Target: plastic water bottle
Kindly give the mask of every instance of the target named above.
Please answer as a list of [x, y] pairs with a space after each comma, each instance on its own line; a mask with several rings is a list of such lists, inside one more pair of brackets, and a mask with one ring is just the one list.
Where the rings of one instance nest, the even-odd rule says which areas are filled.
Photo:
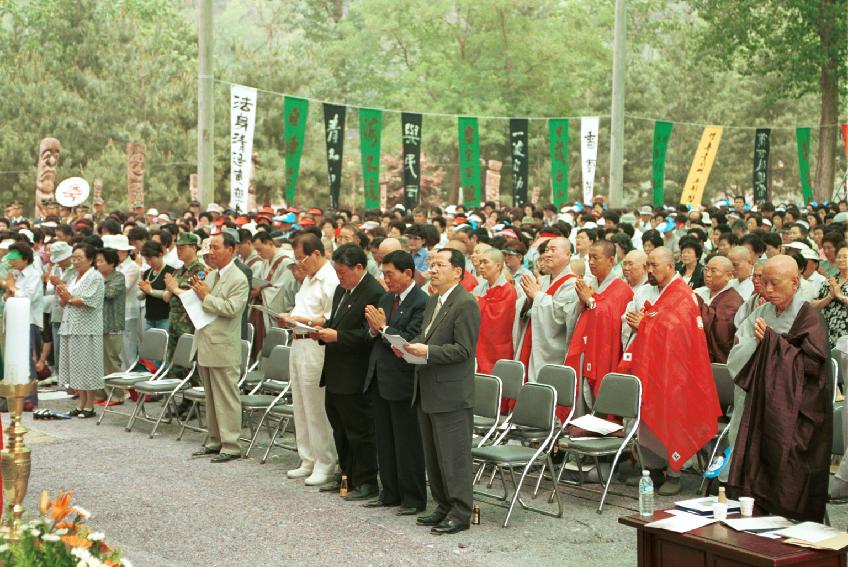
[[654, 487], [648, 470], [643, 470], [639, 485], [639, 508], [640, 516], [645, 517], [652, 517], [654, 512]]

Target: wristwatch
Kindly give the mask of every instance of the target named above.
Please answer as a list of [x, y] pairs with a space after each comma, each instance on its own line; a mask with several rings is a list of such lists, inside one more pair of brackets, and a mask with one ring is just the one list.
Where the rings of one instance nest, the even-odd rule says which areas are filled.
[[586, 307], [589, 309], [594, 309], [596, 304], [596, 301], [594, 297], [590, 297], [586, 302]]

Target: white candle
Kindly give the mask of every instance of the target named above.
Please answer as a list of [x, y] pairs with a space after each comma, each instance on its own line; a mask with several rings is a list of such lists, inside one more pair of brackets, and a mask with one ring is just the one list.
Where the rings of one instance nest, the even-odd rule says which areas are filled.
[[30, 380], [30, 302], [28, 298], [11, 297], [5, 301], [4, 313], [5, 335], [4, 362], [4, 382], [8, 384], [27, 384]]

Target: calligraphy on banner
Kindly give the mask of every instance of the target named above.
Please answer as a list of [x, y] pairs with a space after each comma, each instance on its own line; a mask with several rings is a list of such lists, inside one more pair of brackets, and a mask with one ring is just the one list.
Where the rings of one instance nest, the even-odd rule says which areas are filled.
[[340, 190], [346, 111], [347, 107], [325, 103], [323, 106], [328, 179], [330, 191], [330, 203], [332, 208], [338, 208]]
[[568, 119], [549, 119], [548, 124], [549, 128], [551, 171], [553, 203], [558, 208], [568, 201], [568, 172], [569, 168], [568, 147], [568, 133], [569, 123]]
[[478, 127], [477, 117], [458, 117], [458, 133], [459, 149], [461, 202], [466, 207], [479, 207], [481, 198], [480, 159]]
[[810, 165], [809, 161], [810, 149], [810, 140], [811, 132], [810, 128], [797, 128], [796, 133], [799, 169], [803, 200], [805, 204], [809, 203], [813, 197], [813, 192], [810, 177]]
[[293, 206], [295, 202], [300, 161], [303, 150], [306, 122], [308, 111], [308, 101], [304, 99], [286, 96], [284, 100], [284, 120], [286, 183], [285, 199], [288, 206]]
[[422, 114], [403, 112], [401, 116], [403, 155], [404, 204], [407, 209], [414, 207], [419, 201], [421, 179], [420, 162], [422, 126]]
[[581, 150], [582, 172], [582, 193], [584, 203], [590, 203], [592, 199], [595, 173], [597, 164], [598, 138], [599, 128], [599, 117], [583, 117], [581, 120]]
[[361, 156], [365, 194], [365, 209], [376, 209], [380, 207], [380, 186], [379, 182], [380, 160], [381, 131], [382, 127], [382, 111], [373, 109], [361, 108], [359, 112], [359, 122], [361, 149]]
[[655, 208], [662, 207], [664, 203], [664, 170], [668, 145], [672, 129], [672, 124], [668, 122], [658, 121], [655, 124], [652, 157], [652, 171], [653, 205]]
[[252, 172], [251, 159], [254, 134], [257, 97], [257, 90], [250, 87], [234, 84], [231, 87], [231, 102], [230, 106], [231, 120], [231, 151], [230, 174], [231, 195], [229, 205], [232, 209], [243, 212], [248, 211], [248, 197], [250, 180]]
[[683, 189], [680, 202], [695, 208], [700, 205], [708, 178], [716, 157], [723, 130], [720, 126], [707, 126], [704, 130]]
[[755, 129], [754, 152], [753, 177], [752, 179], [754, 200], [755, 203], [760, 203], [768, 201], [768, 168], [770, 148], [770, 129]]
[[509, 120], [512, 163], [513, 203], [513, 207], [521, 207], [527, 202], [528, 194], [528, 138], [529, 120], [520, 118], [513, 118]]

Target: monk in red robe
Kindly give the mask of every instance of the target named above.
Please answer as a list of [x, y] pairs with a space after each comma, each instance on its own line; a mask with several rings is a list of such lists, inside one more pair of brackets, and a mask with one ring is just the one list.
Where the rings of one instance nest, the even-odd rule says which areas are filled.
[[707, 264], [704, 270], [704, 276], [705, 286], [696, 289], [695, 293], [698, 298], [699, 305], [708, 347], [710, 362], [724, 364], [733, 345], [733, 341], [736, 328], [734, 321], [736, 315], [743, 303], [743, 299], [735, 289], [730, 284], [733, 274], [733, 265], [727, 257], [721, 256], [715, 256]]
[[[622, 351], [621, 338], [622, 315], [633, 296], [633, 291], [627, 283], [620, 279], [616, 278], [612, 270], [615, 263], [616, 248], [611, 241], [601, 240], [592, 244], [589, 250], [589, 266], [594, 280], [590, 285], [581, 279], [575, 283], [576, 292], [580, 300], [578, 307], [580, 314], [575, 327], [565, 361], [566, 365], [575, 369], [579, 375], [583, 377], [591, 388], [592, 395], [596, 395], [602, 379], [606, 374], [615, 370], [621, 359]], [[583, 354], [583, 363], [581, 369], [580, 360]]]
[[474, 289], [474, 295], [477, 296], [481, 315], [480, 329], [476, 353], [479, 373], [490, 373], [497, 360], [515, 358], [513, 335], [515, 325], [517, 292], [515, 286], [505, 278], [503, 254], [493, 247], [481, 252], [478, 258], [478, 273], [484, 281]]

